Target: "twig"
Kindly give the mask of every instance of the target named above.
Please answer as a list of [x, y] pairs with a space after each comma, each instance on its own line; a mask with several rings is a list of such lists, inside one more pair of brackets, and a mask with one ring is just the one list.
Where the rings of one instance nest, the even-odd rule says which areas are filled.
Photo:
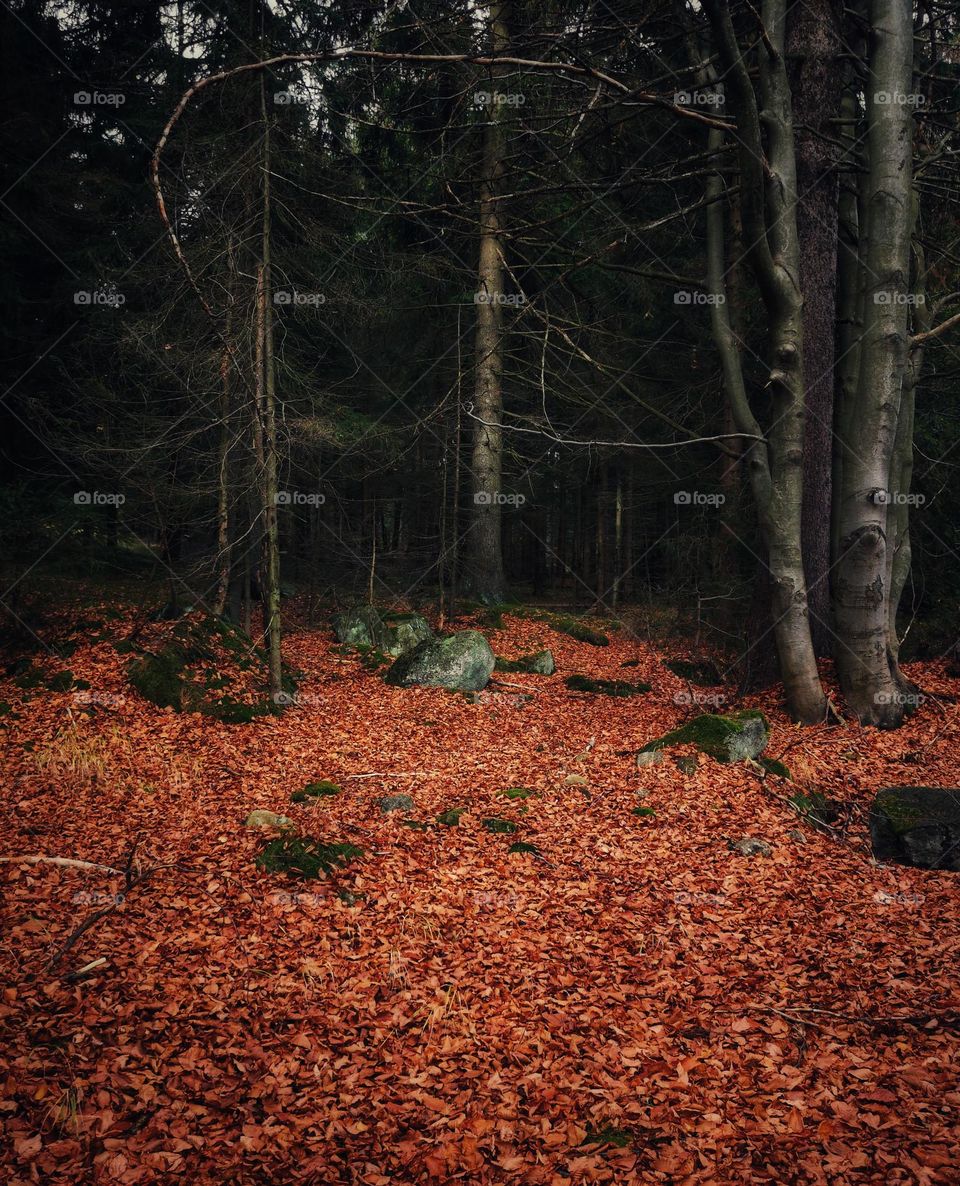
[[343, 781], [354, 779], [379, 778], [390, 778], [413, 777], [436, 774], [438, 772], [431, 770], [418, 770], [409, 772], [372, 772], [343, 776]]
[[20, 863], [35, 864], [44, 863], [62, 867], [79, 868], [104, 872], [112, 875], [123, 876], [123, 871], [112, 867], [92, 862], [67, 858], [38, 855], [27, 855], [0, 857], [0, 863]]
[[[952, 1028], [960, 1027], [960, 1011], [953, 1009], [942, 1012], [932, 1012], [873, 1017], [866, 1015], [849, 1014], [818, 1007], [793, 1007], [779, 1008], [757, 1004], [751, 1004], [746, 1007], [761, 1011], [774, 1013], [792, 1021], [798, 1021], [804, 1024], [816, 1024], [794, 1015], [799, 1014], [811, 1014], [829, 1017], [838, 1020], [879, 1028], [891, 1025], [924, 1025], [933, 1020]], [[735, 1012], [735, 1010], [724, 1010], [724, 1012]]]

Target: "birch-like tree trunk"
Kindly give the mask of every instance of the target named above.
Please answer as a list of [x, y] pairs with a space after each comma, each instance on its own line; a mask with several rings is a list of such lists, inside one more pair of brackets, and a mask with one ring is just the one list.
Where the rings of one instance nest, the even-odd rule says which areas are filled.
[[[708, 206], [709, 282], [714, 298], [711, 308], [728, 397], [740, 430], [761, 438], [747, 449], [746, 461], [771, 577], [773, 632], [788, 709], [796, 720], [810, 724], [823, 719], [826, 708], [810, 632], [802, 549], [803, 437], [804, 430], [803, 323], [797, 212], [796, 168], [791, 96], [784, 55], [786, 0], [764, 0], [761, 17], [765, 33], [759, 48], [758, 93], [755, 89], [734, 32], [728, 0], [705, 0], [715, 37], [729, 105], [736, 119], [746, 257], [757, 280], [766, 311], [770, 368], [766, 390], [768, 409], [764, 429], [750, 407], [744, 386], [737, 346], [723, 299], [723, 225], [717, 202]], [[718, 187], [721, 180], [716, 176], [709, 184]]]
[[890, 481], [903, 481], [891, 468], [905, 444], [901, 415], [908, 372], [909, 269], [913, 211], [912, 188], [913, 123], [911, 102], [913, 63], [912, 7], [901, 0], [870, 0], [869, 74], [866, 85], [867, 164], [864, 178], [860, 246], [863, 321], [856, 388], [844, 396], [851, 402], [842, 409], [842, 485], [838, 510], [836, 578], [834, 584], [835, 614], [838, 636], [837, 669], [846, 702], [863, 723], [886, 727], [899, 726], [903, 715], [902, 691], [889, 643], [896, 525]]

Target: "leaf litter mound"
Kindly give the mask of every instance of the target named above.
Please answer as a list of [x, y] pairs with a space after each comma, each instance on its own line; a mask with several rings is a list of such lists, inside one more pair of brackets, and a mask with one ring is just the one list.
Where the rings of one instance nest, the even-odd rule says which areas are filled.
[[[790, 766], [792, 785], [681, 747], [663, 762], [638, 769], [635, 752], [696, 714], [674, 702], [687, 686], [651, 647], [612, 631], [602, 648], [538, 618], [508, 614], [483, 626], [497, 655], [553, 650], [557, 674], [499, 676], [473, 700], [434, 688], [392, 689], [321, 630], [291, 633], [285, 658], [302, 673], [294, 704], [239, 726], [200, 712], [158, 707], [130, 689], [123, 622], [78, 636], [68, 666], [86, 692], [3, 682], [3, 853], [84, 861], [103, 868], [4, 861], [0, 1071], [3, 1180], [12, 1184], [137, 1183], [401, 1183], [955, 1183], [958, 1148], [958, 883], [954, 874], [873, 865], [863, 813], [880, 785], [959, 783], [958, 736], [957, 684], [933, 663], [908, 670], [930, 697], [897, 734], [837, 726], [794, 731], [772, 694], [726, 707], [762, 709], [773, 727], [768, 754]], [[564, 687], [565, 675], [622, 680], [624, 666], [653, 690], [640, 697], [583, 696]], [[299, 837], [319, 856], [316, 878], [256, 864]], [[842, 802], [845, 822], [814, 828], [787, 800], [799, 792]], [[242, 823], [256, 808], [290, 816], [296, 830], [246, 829]], [[771, 855], [745, 856], [730, 847], [746, 836], [765, 840]], [[413, 810], [383, 814], [381, 799], [409, 794]], [[295, 792], [329, 780], [339, 795], [296, 797]]]

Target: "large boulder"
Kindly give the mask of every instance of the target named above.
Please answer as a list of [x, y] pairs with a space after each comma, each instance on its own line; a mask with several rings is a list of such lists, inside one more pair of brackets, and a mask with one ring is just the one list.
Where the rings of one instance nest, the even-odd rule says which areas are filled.
[[882, 789], [876, 796], [870, 811], [869, 822], [874, 856], [878, 861], [925, 868], [960, 871], [960, 789], [901, 786]]
[[432, 637], [432, 631], [426, 619], [416, 614], [383, 614], [373, 606], [364, 606], [334, 614], [331, 624], [338, 642], [351, 647], [377, 649], [392, 657], [398, 657], [410, 651], [421, 642]]
[[763, 714], [755, 710], [746, 710], [728, 715], [702, 714], [681, 727], [645, 745], [640, 753], [655, 752], [675, 745], [694, 744], [698, 749], [719, 761], [729, 763], [758, 758], [764, 751], [769, 739], [769, 727]]
[[481, 691], [486, 685], [494, 669], [495, 657], [485, 637], [477, 631], [468, 630], [439, 639], [428, 639], [418, 644], [415, 648], [396, 660], [384, 677], [388, 684], [405, 687], [417, 685], [436, 686], [465, 691]]
[[384, 618], [382, 637], [380, 648], [386, 654], [396, 657], [406, 654], [422, 642], [433, 637], [433, 632], [428, 622], [421, 616], [413, 614], [406, 615], [389, 615]]
[[376, 647], [380, 645], [383, 633], [383, 623], [379, 613], [373, 606], [363, 606], [341, 612], [334, 615], [331, 624], [338, 642], [345, 645], [355, 647]]

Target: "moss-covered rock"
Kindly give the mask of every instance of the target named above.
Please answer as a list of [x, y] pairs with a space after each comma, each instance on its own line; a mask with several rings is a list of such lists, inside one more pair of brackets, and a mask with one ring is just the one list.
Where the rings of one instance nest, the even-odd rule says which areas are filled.
[[545, 675], [552, 675], [556, 669], [554, 659], [551, 650], [548, 649], [511, 660], [498, 657], [495, 663], [495, 670], [507, 673], [527, 673]]
[[385, 682], [395, 686], [408, 687], [418, 685], [443, 687], [463, 691], [480, 691], [486, 686], [494, 668], [495, 658], [486, 638], [480, 632], [467, 630], [441, 639], [429, 639], [419, 644], [411, 651], [397, 659], [385, 675]]
[[364, 606], [334, 614], [331, 623], [339, 644], [394, 659], [409, 652], [422, 642], [432, 637], [433, 633], [426, 619], [417, 614], [383, 613], [373, 606]]
[[630, 697], [651, 691], [651, 685], [644, 682], [631, 683], [624, 681], [615, 681], [596, 679], [579, 674], [575, 674], [566, 678], [565, 683], [569, 690], [618, 697]]
[[913, 786], [883, 788], [876, 796], [870, 812], [869, 823], [874, 856], [880, 861], [923, 868], [960, 871], [960, 789]]
[[409, 794], [396, 794], [380, 798], [378, 805], [382, 814], [389, 814], [395, 812], [404, 812], [414, 810], [414, 800]]
[[466, 810], [466, 808], [453, 808], [440, 813], [436, 818], [438, 823], [444, 826], [451, 827], [458, 827], [460, 819]]
[[646, 744], [639, 752], [644, 753], [684, 744], [693, 744], [701, 751], [721, 762], [728, 763], [759, 758], [769, 741], [769, 727], [763, 714], [756, 710], [747, 710], [728, 715], [702, 714], [679, 728]]
[[336, 613], [330, 621], [338, 642], [353, 647], [381, 647], [383, 626], [381, 617], [377, 609], [371, 606], [363, 606]]
[[386, 615], [383, 620], [383, 632], [380, 648], [385, 654], [393, 658], [399, 657], [414, 649], [419, 644], [433, 637], [433, 632], [428, 622], [421, 616], [414, 614], [398, 615]]

